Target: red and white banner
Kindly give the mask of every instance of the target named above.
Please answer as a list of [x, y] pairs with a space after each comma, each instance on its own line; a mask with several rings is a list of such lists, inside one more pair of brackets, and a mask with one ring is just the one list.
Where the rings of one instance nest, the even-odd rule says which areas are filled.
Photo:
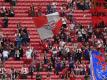
[[62, 26], [62, 21], [60, 17], [58, 12], [54, 12], [56, 13], [49, 14], [45, 16], [42, 16], [34, 18], [34, 22], [37, 28], [38, 34], [39, 32], [40, 37], [42, 40], [45, 39], [52, 37], [54, 36], [52, 35], [57, 35], [59, 33], [60, 29]]

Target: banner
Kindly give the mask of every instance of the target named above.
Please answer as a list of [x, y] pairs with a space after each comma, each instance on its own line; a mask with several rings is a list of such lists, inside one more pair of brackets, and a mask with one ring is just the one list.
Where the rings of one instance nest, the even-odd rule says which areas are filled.
[[107, 65], [105, 61], [105, 59], [102, 53], [99, 52], [95, 50], [93, 50], [90, 54], [90, 69], [91, 77], [90, 75], [91, 79], [92, 80], [107, 80]]

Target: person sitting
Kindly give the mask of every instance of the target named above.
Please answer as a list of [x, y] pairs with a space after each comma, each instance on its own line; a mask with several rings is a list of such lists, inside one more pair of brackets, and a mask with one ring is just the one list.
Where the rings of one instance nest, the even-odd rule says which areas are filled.
[[42, 80], [42, 77], [40, 73], [38, 71], [36, 75], [36, 80]]
[[23, 79], [27, 79], [28, 69], [28, 67], [27, 69], [25, 65], [24, 64], [21, 70], [21, 78]]
[[15, 15], [13, 8], [12, 6], [9, 11], [9, 17], [14, 17]]
[[3, 22], [4, 29], [5, 28], [9, 27], [8, 26], [8, 17], [4, 17]]

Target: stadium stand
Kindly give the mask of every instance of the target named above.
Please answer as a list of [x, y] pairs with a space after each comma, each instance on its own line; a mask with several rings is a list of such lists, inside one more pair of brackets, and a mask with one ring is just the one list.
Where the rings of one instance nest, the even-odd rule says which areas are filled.
[[[91, 6], [92, 8], [92, 2], [89, 0], [76, 0], [78, 1], [73, 0], [69, 1], [70, 0], [0, 0], [0, 6], [1, 4], [0, 13], [0, 76], [1, 80], [54, 80], [90, 80], [90, 52], [95, 49], [103, 53], [106, 52], [107, 43], [106, 38], [102, 37], [102, 35], [106, 37], [106, 26], [104, 22], [101, 23], [100, 27], [103, 26], [104, 28], [100, 29], [96, 27], [95, 26], [92, 22], [93, 20]], [[56, 29], [59, 31], [55, 32], [54, 31], [56, 30], [53, 30], [54, 33], [58, 33], [53, 35], [54, 36], [43, 40], [40, 36], [38, 31], [38, 27], [35, 20], [39, 18], [47, 19], [46, 18], [45, 16], [49, 17], [48, 16], [53, 13], [58, 12], [61, 19], [61, 23], [60, 21], [58, 22], [62, 24], [58, 24]], [[46, 22], [46, 21], [42, 22], [41, 20], [40, 24], [42, 24]]]

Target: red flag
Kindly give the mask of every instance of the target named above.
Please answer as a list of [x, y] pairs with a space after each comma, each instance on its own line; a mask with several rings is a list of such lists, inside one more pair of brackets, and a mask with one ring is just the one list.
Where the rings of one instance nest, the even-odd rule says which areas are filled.
[[34, 22], [37, 28], [43, 27], [44, 25], [48, 23], [48, 20], [46, 16], [40, 16], [35, 18], [34, 17]]

